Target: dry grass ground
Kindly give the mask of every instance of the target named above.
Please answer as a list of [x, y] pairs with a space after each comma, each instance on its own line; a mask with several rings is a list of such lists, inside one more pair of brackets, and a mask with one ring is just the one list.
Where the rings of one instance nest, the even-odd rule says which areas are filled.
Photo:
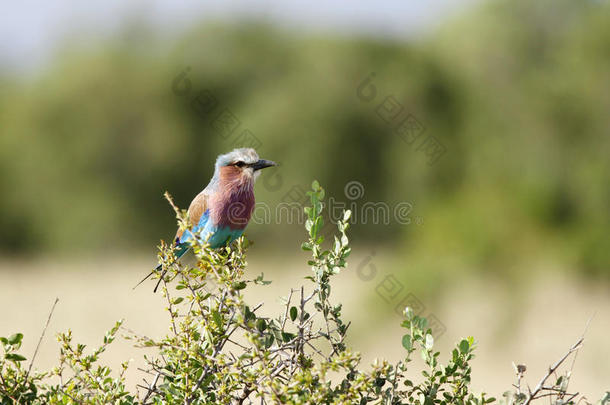
[[[591, 314], [596, 313], [587, 333], [584, 349], [578, 354], [571, 385], [593, 401], [599, 399], [604, 391], [610, 388], [610, 296], [606, 285], [586, 285], [568, 278], [546, 277], [541, 273], [533, 285], [520, 294], [520, 300], [509, 299], [511, 292], [501, 285], [472, 280], [443, 292], [441, 301], [429, 307], [447, 328], [437, 343], [443, 354], [459, 337], [473, 335], [479, 343], [477, 358], [474, 363], [473, 388], [497, 395], [508, 389], [513, 380], [512, 361], [528, 365], [527, 380], [533, 386], [550, 363], [556, 360], [579, 336]], [[36, 362], [36, 368], [47, 369], [57, 363], [58, 347], [54, 340], [54, 333], [71, 328], [77, 341], [92, 345], [100, 343], [104, 332], [118, 319], [124, 318], [126, 327], [145, 335], [159, 336], [167, 330], [164, 298], [160, 294], [152, 295], [153, 282], [148, 282], [134, 291], [130, 288], [147, 272], [153, 258], [117, 258], [75, 261], [0, 261], [0, 335], [6, 335], [19, 331], [25, 334], [23, 353], [31, 357], [54, 298], [60, 299]], [[355, 349], [362, 352], [367, 363], [376, 357], [394, 359], [401, 356], [399, 316], [393, 313], [384, 318], [378, 315], [393, 309], [374, 293], [374, 285], [358, 279], [352, 268], [338, 277], [334, 291], [335, 299], [344, 303], [345, 318], [353, 321], [350, 345]], [[265, 270], [266, 278], [274, 281], [270, 287], [257, 286], [247, 290], [251, 301], [265, 301], [265, 314], [273, 314], [279, 305], [278, 297], [287, 294], [290, 288], [301, 285], [307, 270], [300, 259], [272, 258], [252, 253], [250, 257], [250, 271], [253, 276]], [[130, 385], [135, 385], [144, 376], [137, 369], [145, 350], [132, 348], [129, 342], [117, 341], [104, 356], [104, 360], [114, 365], [125, 359], [134, 358], [128, 377]], [[351, 263], [358, 263], [363, 259], [356, 254]]]

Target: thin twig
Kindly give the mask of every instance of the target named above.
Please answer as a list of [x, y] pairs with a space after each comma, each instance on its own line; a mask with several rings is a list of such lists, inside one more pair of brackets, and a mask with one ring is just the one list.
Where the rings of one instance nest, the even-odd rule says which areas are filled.
[[527, 399], [524, 405], [530, 404], [532, 400], [536, 399], [536, 395], [542, 390], [545, 382], [573, 352], [577, 351], [581, 346], [582, 342], [584, 341], [584, 337], [580, 337], [576, 343], [572, 345], [566, 354], [553, 365], [549, 369], [549, 370], [546, 374], [540, 381], [533, 391], [529, 394]]
[[544, 389], [544, 385], [546, 381], [551, 375], [557, 371], [557, 370], [570, 355], [575, 352], [577, 353], [581, 346], [584, 340], [584, 337], [587, 331], [593, 316], [591, 316], [587, 322], [583, 333], [576, 343], [575, 343], [569, 348], [568, 352], [563, 355], [557, 362], [550, 367], [547, 373], [543, 377], [537, 385], [533, 391], [529, 390], [529, 395], [523, 405], [529, 405], [533, 400], [538, 398], [537, 395]]
[[36, 347], [26, 374], [25, 379], [26, 383], [30, 373], [36, 357], [38, 353], [40, 346], [50, 322], [52, 315], [57, 304], [59, 300], [60, 299], [56, 297], [49, 314], [47, 320], [40, 337]]
[[156, 390], [156, 385], [161, 374], [162, 373], [158, 372], [157, 373], [152, 383], [147, 388], [147, 393], [142, 402], [144, 405], [152, 393]]

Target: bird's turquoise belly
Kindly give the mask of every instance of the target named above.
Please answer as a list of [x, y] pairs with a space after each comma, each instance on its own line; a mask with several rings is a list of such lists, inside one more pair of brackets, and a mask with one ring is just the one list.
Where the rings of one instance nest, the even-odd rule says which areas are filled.
[[[207, 240], [210, 245], [210, 247], [214, 249], [222, 247], [230, 243], [241, 236], [244, 230], [242, 229], [232, 229], [227, 226], [222, 227], [214, 226], [209, 219], [209, 214], [207, 211], [201, 218], [198, 224], [193, 228], [193, 232], [199, 234], [202, 239]], [[190, 231], [186, 231], [180, 239], [180, 243], [186, 242], [193, 237]]]
[[211, 248], [215, 249], [226, 245], [230, 243], [234, 240], [238, 238], [243, 234], [243, 230], [234, 230], [228, 227], [205, 230], [200, 233], [205, 240], [209, 236], [208, 243], [210, 244]]

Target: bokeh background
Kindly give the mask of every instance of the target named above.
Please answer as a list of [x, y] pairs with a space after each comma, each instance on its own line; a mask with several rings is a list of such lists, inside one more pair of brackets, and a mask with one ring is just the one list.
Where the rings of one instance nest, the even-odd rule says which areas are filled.
[[[296, 201], [316, 178], [334, 199], [349, 204], [382, 203], [392, 207], [408, 202], [410, 221], [358, 222], [351, 229], [354, 251], [349, 270], [340, 276], [336, 292], [353, 322], [351, 344], [369, 359], [400, 356], [399, 308], [408, 302], [436, 320], [440, 348], [448, 347], [461, 336], [474, 335], [479, 342], [479, 355], [474, 367], [474, 387], [498, 396], [514, 382], [511, 361], [527, 364], [530, 384], [576, 340], [592, 315], [585, 345], [574, 368], [573, 387], [592, 400], [599, 398], [610, 382], [610, 189], [610, 5], [604, 0], [527, 0], [459, 1], [439, 0], [427, 2], [237, 2], [223, 5], [206, 2], [92, 2], [78, 6], [67, 1], [11, 3], [0, 18], [0, 303], [0, 335], [24, 331], [26, 355], [32, 352], [55, 296], [60, 299], [36, 366], [51, 366], [59, 351], [51, 335], [70, 327], [80, 340], [93, 345], [119, 317], [138, 333], [159, 334], [166, 330], [162, 297], [152, 295], [152, 282], [132, 292], [131, 287], [153, 266], [158, 240], [172, 237], [175, 217], [161, 195], [167, 189], [183, 208], [208, 183], [216, 156], [238, 146], [256, 146], [262, 157], [280, 162], [282, 167], [265, 171], [256, 188], [257, 199], [273, 209], [283, 202]], [[249, 225], [247, 235], [256, 243], [249, 254], [253, 274], [263, 272], [274, 281], [273, 288], [253, 292], [253, 299], [264, 299], [271, 314], [278, 297], [304, 281], [308, 268], [299, 247], [305, 234], [300, 224], [275, 219]], [[110, 363], [133, 357], [132, 383], [138, 382], [137, 363], [143, 353], [121, 342], [106, 358]], [[358, 184], [358, 199], [345, 193], [347, 184]]]

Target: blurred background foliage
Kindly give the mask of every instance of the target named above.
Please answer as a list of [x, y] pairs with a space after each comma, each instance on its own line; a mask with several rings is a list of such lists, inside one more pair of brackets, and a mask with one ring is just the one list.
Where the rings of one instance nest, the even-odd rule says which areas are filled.
[[[560, 263], [562, 268], [595, 278], [610, 279], [610, 114], [610, 7], [606, 1], [500, 1], [479, 5], [427, 35], [407, 42], [297, 33], [257, 23], [234, 25], [208, 23], [188, 28], [177, 41], [163, 40], [149, 27], [135, 21], [95, 48], [77, 48], [68, 41], [49, 66], [32, 74], [0, 73], [0, 188], [0, 246], [4, 255], [109, 253], [137, 250], [151, 252], [160, 238], [171, 238], [176, 220], [161, 194], [167, 189], [183, 208], [208, 183], [216, 156], [242, 144], [239, 135], [246, 128], [260, 140], [260, 156], [280, 162], [282, 167], [264, 173], [257, 187], [257, 199], [275, 207], [295, 186], [307, 189], [312, 179], [318, 179], [337, 200], [347, 201], [343, 187], [353, 179], [365, 185], [365, 195], [356, 202], [386, 202], [392, 207], [404, 200], [413, 203], [413, 217], [423, 218], [423, 224], [356, 224], [353, 228], [354, 242], [391, 246], [396, 253], [395, 266], [421, 258], [430, 258], [418, 277], [440, 281], [440, 274], [474, 271], [507, 275], [527, 273], [534, 262]], [[446, 153], [431, 166], [426, 155], [401, 139], [376, 113], [377, 106], [391, 94], [446, 148]], [[247, 233], [260, 246], [276, 252], [298, 246], [304, 235], [300, 224], [251, 224]], [[242, 124], [227, 138], [213, 128], [213, 117], [227, 107]], [[357, 88], [373, 72], [376, 98], [368, 103], [358, 96]], [[212, 94], [218, 104], [211, 114], [203, 112], [192, 103], [201, 94]], [[182, 73], [190, 82], [190, 91], [185, 94], [185, 81], [175, 82]]]

